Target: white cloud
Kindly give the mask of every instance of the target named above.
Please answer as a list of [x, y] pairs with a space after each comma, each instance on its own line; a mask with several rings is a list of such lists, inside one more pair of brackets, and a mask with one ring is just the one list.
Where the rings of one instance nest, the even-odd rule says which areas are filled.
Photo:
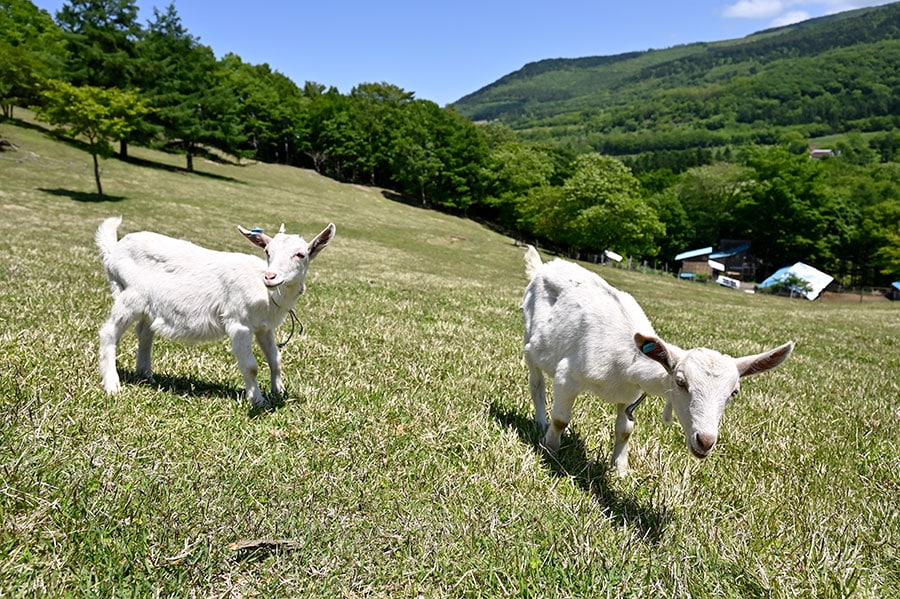
[[820, 16], [833, 14], [859, 8], [887, 4], [896, 0], [740, 0], [723, 8], [722, 16], [728, 18], [767, 20], [767, 27], [779, 27], [789, 25]]
[[825, 14], [833, 14], [853, 9], [888, 4], [894, 0], [820, 0], [817, 2], [806, 2], [812, 4], [822, 4], [825, 8]]
[[725, 7], [722, 13], [725, 18], [760, 19], [771, 19], [771, 26], [785, 25], [825, 14], [832, 14], [858, 8], [887, 4], [895, 0], [740, 0]]
[[783, 2], [779, 0], [740, 0], [736, 3], [726, 7], [723, 13], [725, 17], [736, 18], [748, 18], [752, 19], [769, 18], [775, 17], [783, 11], [785, 7]]
[[796, 11], [790, 11], [783, 14], [774, 19], [770, 24], [771, 27], [779, 27], [789, 25], [810, 19], [811, 15], [807, 11], [798, 10]]

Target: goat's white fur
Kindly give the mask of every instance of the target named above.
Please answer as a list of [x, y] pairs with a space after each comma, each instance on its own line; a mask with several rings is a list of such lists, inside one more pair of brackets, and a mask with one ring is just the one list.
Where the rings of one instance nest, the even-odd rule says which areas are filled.
[[112, 395], [121, 389], [116, 366], [118, 341], [130, 325], [135, 322], [138, 341], [136, 372], [139, 377], [152, 380], [151, 353], [154, 334], [185, 342], [209, 341], [227, 335], [245, 383], [247, 397], [256, 408], [266, 405], [257, 382], [258, 367], [252, 348], [252, 337], [256, 338], [269, 365], [272, 394], [284, 394], [280, 353], [274, 339], [274, 330], [285, 318], [305, 289], [305, 279], [309, 263], [334, 237], [335, 228], [332, 223], [308, 244], [301, 236], [284, 234], [284, 224], [274, 237], [237, 227], [244, 237], [267, 252], [268, 260], [246, 254], [215, 251], [181, 240], [150, 232], [129, 233], [117, 241], [117, 232], [122, 217], [110, 217], [98, 227], [95, 238], [110, 284], [114, 301], [109, 318], [100, 330], [100, 372], [105, 390]]
[[[599, 276], [576, 264], [558, 259], [543, 264], [536, 249], [529, 245], [525, 257], [525, 272], [530, 281], [524, 294], [524, 359], [529, 371], [529, 385], [535, 408], [536, 423], [545, 434], [542, 445], [553, 451], [559, 448], [561, 436], [571, 420], [574, 401], [580, 392], [592, 393], [617, 406], [614, 447], [611, 460], [620, 475], [628, 470], [628, 443], [634, 424], [625, 409], [644, 393], [665, 398], [664, 420], [670, 421], [673, 410], [684, 431], [687, 446], [696, 457], [706, 457], [717, 440], [719, 421], [727, 403], [737, 393], [740, 377], [763, 372], [781, 364], [793, 351], [792, 341], [762, 354], [734, 358], [706, 348], [683, 350], [660, 339], [643, 311], [632, 296], [613, 287]], [[553, 402], [549, 427], [547, 420], [544, 372], [552, 378]]]

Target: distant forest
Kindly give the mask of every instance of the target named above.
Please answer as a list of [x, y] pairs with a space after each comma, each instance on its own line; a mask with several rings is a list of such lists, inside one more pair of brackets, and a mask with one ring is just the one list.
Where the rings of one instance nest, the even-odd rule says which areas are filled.
[[[5, 119], [16, 118], [15, 107], [30, 107], [60, 135], [86, 140], [94, 159], [98, 193], [102, 194], [98, 157], [127, 157], [129, 145], [145, 145], [184, 155], [186, 171], [192, 171], [194, 156], [227, 155], [312, 169], [338, 180], [387, 188], [425, 206], [477, 218], [516, 237], [583, 258], [608, 249], [640, 261], [677, 268], [674, 256], [683, 250], [718, 244], [724, 239], [750, 241], [760, 277], [799, 260], [832, 274], [845, 286], [882, 286], [900, 279], [900, 79], [900, 4], [845, 13], [726, 42], [694, 44], [622, 55], [536, 62], [444, 108], [389, 83], [361, 83], [347, 94], [309, 80], [301, 86], [264, 64], [249, 64], [233, 53], [219, 58], [185, 29], [173, 4], [157, 11], [146, 25], [138, 24], [136, 0], [71, 0], [54, 16], [24, 0], [0, 0], [0, 105]], [[824, 160], [811, 159], [811, 144], [832, 150]]]

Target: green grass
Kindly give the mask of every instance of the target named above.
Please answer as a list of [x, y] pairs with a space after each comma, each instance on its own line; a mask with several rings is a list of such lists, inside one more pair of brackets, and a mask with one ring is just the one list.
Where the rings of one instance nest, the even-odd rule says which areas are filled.
[[[745, 382], [740, 397], [724, 416], [720, 445], [703, 463], [688, 456], [680, 429], [660, 423], [661, 400], [650, 399], [638, 410], [629, 477], [620, 480], [607, 470], [615, 411], [597, 398], [585, 396], [577, 403], [573, 430], [556, 459], [536, 451], [526, 373], [520, 361], [522, 249], [475, 223], [391, 201], [381, 191], [336, 183], [306, 171], [262, 164], [197, 164], [198, 174], [180, 172], [181, 159], [133, 147], [142, 164], [104, 161], [104, 189], [115, 201], [95, 202], [89, 155], [48, 138], [40, 129], [6, 122], [0, 133], [20, 148], [0, 156], [0, 596], [70, 596], [581, 597], [886, 597], [900, 586], [900, 306], [887, 303], [817, 303], [747, 294], [606, 268], [608, 281], [636, 295], [663, 337], [684, 347], [705, 345], [733, 354], [756, 352], [794, 338], [798, 348], [783, 368]], [[288, 397], [276, 410], [254, 415], [242, 397], [242, 381], [225, 341], [192, 347], [159, 340], [153, 356], [159, 387], [133, 381], [135, 338], [126, 334], [118, 357], [126, 387], [116, 398], [103, 394], [97, 370], [97, 333], [112, 300], [91, 238], [102, 217], [123, 214], [122, 232], [148, 228], [219, 249], [254, 252], [235, 230], [237, 224], [315, 234], [333, 219], [338, 237], [314, 263], [298, 311], [307, 331], [283, 350]], [[295, 544], [275, 551], [233, 550], [231, 542], [282, 538]]]

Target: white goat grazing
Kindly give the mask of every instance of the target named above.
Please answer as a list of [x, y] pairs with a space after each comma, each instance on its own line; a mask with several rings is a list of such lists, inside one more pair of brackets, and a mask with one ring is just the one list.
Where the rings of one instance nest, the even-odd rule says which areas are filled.
[[[787, 359], [793, 350], [792, 341], [762, 354], [734, 358], [706, 348], [683, 350], [659, 338], [641, 308], [632, 296], [611, 286], [599, 276], [575, 264], [559, 259], [543, 264], [537, 251], [529, 245], [525, 258], [526, 275], [530, 280], [524, 295], [524, 358], [529, 370], [529, 385], [535, 408], [537, 425], [546, 432], [542, 444], [551, 451], [559, 448], [561, 435], [571, 420], [574, 401], [579, 393], [589, 392], [617, 405], [614, 446], [611, 461], [621, 475], [628, 470], [628, 443], [634, 424], [631, 412], [644, 394], [665, 397], [664, 421], [671, 422], [673, 409], [681, 425], [690, 451], [699, 458], [707, 457], [717, 440], [719, 422], [726, 405], [739, 389], [739, 377], [760, 373], [775, 367]], [[547, 422], [544, 372], [552, 378], [553, 396], [550, 427]]]
[[252, 336], [256, 338], [269, 365], [272, 394], [283, 394], [281, 356], [274, 339], [274, 330], [287, 316], [304, 290], [309, 263], [335, 236], [335, 226], [330, 224], [308, 244], [301, 236], [284, 234], [284, 225], [274, 237], [237, 226], [240, 233], [252, 243], [265, 250], [269, 261], [250, 255], [209, 250], [185, 241], [150, 232], [130, 233], [117, 242], [117, 230], [122, 217], [111, 217], [102, 222], [95, 236], [111, 287], [114, 301], [109, 318], [100, 330], [100, 372], [105, 390], [112, 395], [120, 390], [120, 380], [115, 366], [118, 341], [128, 327], [135, 322], [138, 341], [136, 371], [138, 376], [152, 381], [151, 352], [154, 335], [189, 342], [208, 341], [227, 335], [245, 383], [247, 397], [256, 408], [266, 405], [257, 382], [258, 367], [252, 351]]

